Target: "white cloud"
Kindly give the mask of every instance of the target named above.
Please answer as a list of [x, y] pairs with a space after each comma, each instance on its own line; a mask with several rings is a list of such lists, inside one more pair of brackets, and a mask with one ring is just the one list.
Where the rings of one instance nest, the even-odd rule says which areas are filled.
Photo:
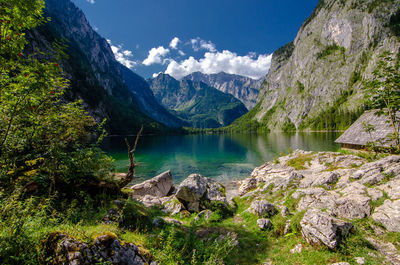
[[133, 56], [132, 52], [129, 50], [124, 50], [122, 46], [123, 45], [120, 45], [114, 46], [110, 40], [107, 40], [107, 41], [110, 45], [115, 57], [115, 59], [123, 65], [130, 69], [133, 69], [137, 64], [137, 62], [131, 59]]
[[207, 50], [211, 52], [217, 52], [215, 44], [210, 41], [206, 41], [201, 39], [202, 38], [197, 37], [196, 39], [191, 39], [190, 44], [192, 45], [192, 49], [197, 52], [198, 51], [201, 49], [203, 49]]
[[95, 0], [85, 0], [91, 4], [94, 4], [95, 2]]
[[161, 58], [165, 56], [171, 51], [167, 48], [163, 48], [165, 47], [161, 46], [157, 48], [152, 48], [149, 52], [149, 54], [147, 58], [142, 62], [144, 65], [149, 66], [153, 64], [162, 64], [166, 61]]
[[178, 52], [180, 56], [185, 56], [186, 54], [181, 50], [178, 51]]
[[203, 59], [197, 60], [192, 57], [180, 62], [171, 59], [165, 73], [170, 75], [177, 79], [180, 79], [187, 75], [197, 71], [207, 74], [213, 74], [221, 72], [225, 72], [231, 74], [235, 74], [249, 77], [254, 79], [258, 79], [265, 76], [268, 72], [271, 64], [272, 55], [260, 55], [257, 57], [254, 53], [244, 56], [239, 56], [235, 53], [225, 50], [222, 52], [206, 52]]
[[160, 73], [153, 73], [152, 77], [155, 78], [160, 74], [163, 72], [158, 72]]
[[169, 45], [170, 47], [171, 48], [176, 50], [178, 45], [180, 41], [181, 40], [177, 37], [176, 37], [172, 39]]

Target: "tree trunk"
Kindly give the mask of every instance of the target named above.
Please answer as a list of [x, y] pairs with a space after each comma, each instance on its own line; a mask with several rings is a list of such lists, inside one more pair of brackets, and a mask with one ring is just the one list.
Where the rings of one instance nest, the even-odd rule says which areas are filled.
[[128, 172], [125, 177], [120, 180], [119, 185], [121, 188], [125, 186], [130, 183], [133, 179], [135, 175], [135, 170], [136, 164], [134, 160], [134, 153], [137, 147], [138, 141], [143, 131], [143, 125], [136, 137], [134, 148], [132, 150], [128, 141], [126, 137], [125, 140], [125, 142], [127, 146], [129, 161], [129, 165]]

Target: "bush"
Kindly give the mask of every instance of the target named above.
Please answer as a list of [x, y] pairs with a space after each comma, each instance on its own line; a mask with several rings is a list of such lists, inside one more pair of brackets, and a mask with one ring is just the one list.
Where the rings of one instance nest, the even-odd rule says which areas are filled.
[[209, 238], [199, 238], [196, 234], [197, 226], [190, 227], [188, 231], [184, 231], [172, 226], [163, 230], [156, 236], [152, 242], [148, 242], [152, 245], [157, 260], [162, 264], [190, 264], [194, 265], [207, 264], [226, 264], [225, 260], [234, 249], [230, 238], [217, 238], [218, 235], [207, 236]]
[[135, 230], [142, 231], [146, 231], [151, 228], [152, 220], [147, 209], [140, 203], [132, 199], [128, 199], [125, 204], [122, 210], [121, 214], [121, 218], [119, 222], [119, 227], [135, 231]]

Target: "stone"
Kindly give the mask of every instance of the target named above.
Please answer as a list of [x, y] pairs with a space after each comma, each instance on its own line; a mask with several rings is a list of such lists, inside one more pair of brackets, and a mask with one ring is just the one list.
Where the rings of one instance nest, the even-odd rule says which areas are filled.
[[46, 260], [51, 260], [56, 264], [73, 264], [77, 265], [106, 263], [115, 264], [138, 265], [148, 264], [152, 262], [141, 255], [138, 247], [131, 243], [122, 243], [113, 233], [107, 233], [96, 238], [93, 243], [89, 244], [83, 243], [65, 235], [58, 233], [50, 234], [45, 243], [45, 252], [48, 256]]
[[297, 253], [301, 253], [302, 251], [302, 244], [297, 244], [294, 248], [290, 250], [290, 253], [294, 254]]
[[301, 227], [301, 231], [304, 239], [311, 244], [319, 244], [321, 243], [332, 249], [336, 248], [339, 244], [342, 238], [346, 236], [350, 231], [354, 227], [352, 223], [343, 221], [333, 217], [326, 213], [318, 209], [309, 209], [304, 216], [300, 223]]
[[360, 179], [360, 183], [364, 184], [373, 185], [377, 184], [385, 178], [385, 174], [391, 174], [393, 175], [400, 174], [400, 165], [399, 167], [400, 156], [389, 156], [374, 162], [363, 165], [359, 170], [354, 173], [353, 178]]
[[357, 264], [361, 265], [365, 264], [365, 258], [363, 257], [355, 257], [355, 260]]
[[289, 209], [285, 206], [284, 205], [281, 209], [281, 213], [282, 217], [286, 218], [287, 217], [292, 214], [290, 213]]
[[179, 200], [183, 203], [186, 209], [191, 212], [197, 212], [202, 209], [206, 209], [205, 208], [203, 199], [210, 202], [215, 201], [222, 202], [223, 205], [228, 206], [228, 203], [225, 196], [224, 191], [225, 189], [223, 185], [211, 179], [202, 176], [198, 174], [192, 174], [181, 183], [177, 189], [175, 196]]
[[391, 232], [400, 232], [400, 200], [393, 201], [389, 200], [385, 200], [384, 204], [376, 208], [373, 214], [372, 213], [372, 217], [376, 222], [380, 223], [385, 226], [386, 229]]
[[172, 215], [178, 214], [180, 212], [185, 209], [181, 202], [174, 197], [171, 198], [163, 204], [164, 208], [161, 210], [165, 213]]
[[[368, 188], [367, 191], [368, 196], [373, 200], [371, 201], [375, 201], [381, 199], [383, 196], [383, 192], [380, 190], [373, 188]], [[399, 184], [400, 186], [400, 183]]]
[[385, 184], [378, 186], [378, 188], [387, 193], [390, 198], [391, 199], [393, 200], [400, 199], [400, 175], [394, 179], [390, 181]]
[[207, 221], [211, 217], [212, 213], [212, 211], [208, 210], [204, 210], [202, 211], [196, 216], [194, 220], [197, 221], [198, 221], [202, 218]]
[[285, 224], [284, 232], [283, 235], [286, 235], [290, 232], [291, 228], [291, 220], [287, 220]]
[[152, 221], [154, 222], [152, 222], [155, 227], [158, 227], [162, 226], [166, 223], [163, 219], [162, 217], [157, 217]]
[[251, 190], [256, 189], [257, 187], [257, 182], [255, 178], [251, 177], [242, 181], [240, 186], [239, 189], [239, 195], [242, 196]]
[[145, 195], [145, 196], [139, 199], [138, 200], [143, 203], [143, 205], [149, 208], [155, 206], [161, 206], [163, 202], [163, 200], [159, 197], [154, 196], [150, 195]]
[[168, 195], [171, 190], [173, 186], [172, 178], [173, 180], [173, 178], [170, 171], [167, 171], [149, 180], [145, 181], [142, 183], [135, 185], [131, 187], [134, 196], [141, 196], [150, 195], [156, 197], [164, 197]]
[[327, 185], [336, 183], [339, 179], [341, 175], [337, 172], [323, 172], [319, 174], [313, 174], [309, 176], [304, 178], [300, 183], [300, 187], [303, 188], [321, 186], [330, 187]]
[[352, 219], [360, 219], [369, 216], [371, 209], [370, 204], [371, 198], [362, 195], [356, 194], [352, 194], [354, 195], [349, 195], [339, 198], [335, 201], [336, 207], [332, 210], [336, 215], [343, 218]]
[[179, 226], [183, 225], [183, 222], [180, 221], [173, 218], [167, 217], [163, 217], [163, 220], [167, 223]]
[[305, 189], [298, 189], [295, 193], [291, 194], [293, 199], [300, 199], [298, 204], [296, 208], [299, 212], [310, 208], [327, 209], [332, 210], [330, 209], [335, 209], [336, 205], [335, 201], [340, 195], [332, 191], [327, 191], [322, 188], [309, 188]]
[[272, 204], [265, 200], [254, 200], [251, 204], [250, 208], [247, 210], [249, 211], [256, 215], [261, 217], [266, 216], [270, 217], [271, 216], [275, 215], [277, 212], [277, 211], [276, 207]]
[[[264, 183], [264, 187], [261, 191], [266, 191], [270, 189], [274, 192], [282, 189], [286, 189], [290, 185], [297, 185], [304, 176], [298, 172], [297, 172], [291, 167], [285, 165], [279, 164], [275, 164], [274, 162], [270, 162], [254, 169], [251, 175], [251, 177], [256, 179], [257, 183]], [[280, 160], [284, 161], [286, 157], [281, 157]]]
[[118, 220], [121, 218], [121, 215], [117, 209], [113, 208], [112, 208], [108, 210], [106, 216], [102, 218], [102, 222], [106, 224], [112, 224], [119, 221]]
[[261, 218], [263, 219], [258, 219], [257, 222], [258, 227], [262, 230], [266, 230], [272, 227], [272, 224], [270, 220], [269, 219]]

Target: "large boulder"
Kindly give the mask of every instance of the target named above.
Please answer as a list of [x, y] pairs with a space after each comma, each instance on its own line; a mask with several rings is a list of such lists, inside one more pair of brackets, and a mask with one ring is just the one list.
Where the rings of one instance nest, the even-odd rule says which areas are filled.
[[145, 181], [142, 183], [132, 186], [131, 188], [133, 191], [133, 196], [142, 196], [149, 195], [155, 197], [164, 197], [168, 195], [171, 190], [173, 186], [172, 178], [173, 180], [173, 178], [170, 171], [167, 171], [149, 180]]
[[306, 213], [300, 223], [301, 227], [301, 231], [303, 236], [308, 243], [313, 244], [319, 244], [321, 243], [332, 249], [336, 248], [340, 242], [340, 240], [344, 237], [350, 232], [353, 227], [352, 223], [343, 221], [333, 217], [326, 213], [318, 209], [309, 209]]
[[388, 231], [395, 232], [400, 232], [400, 200], [393, 201], [389, 200], [386, 200], [383, 205], [375, 209], [375, 211], [372, 215], [372, 217], [375, 221], [380, 223], [385, 226]]
[[131, 243], [121, 243], [114, 234], [110, 233], [97, 237], [92, 244], [83, 243], [75, 239], [59, 233], [49, 235], [45, 243], [45, 252], [48, 262], [52, 264], [78, 265], [89, 264], [101, 264], [105, 263], [109, 264], [132, 265], [157, 264], [156, 263], [152, 263], [140, 254], [139, 248], [135, 245]]
[[202, 176], [198, 174], [192, 174], [181, 183], [177, 189], [175, 196], [178, 200], [182, 202], [187, 210], [193, 212], [198, 212], [199, 210], [206, 209], [208, 204], [211, 202], [220, 202], [227, 206], [228, 204], [226, 197], [224, 193], [225, 189], [223, 185], [211, 179]]

